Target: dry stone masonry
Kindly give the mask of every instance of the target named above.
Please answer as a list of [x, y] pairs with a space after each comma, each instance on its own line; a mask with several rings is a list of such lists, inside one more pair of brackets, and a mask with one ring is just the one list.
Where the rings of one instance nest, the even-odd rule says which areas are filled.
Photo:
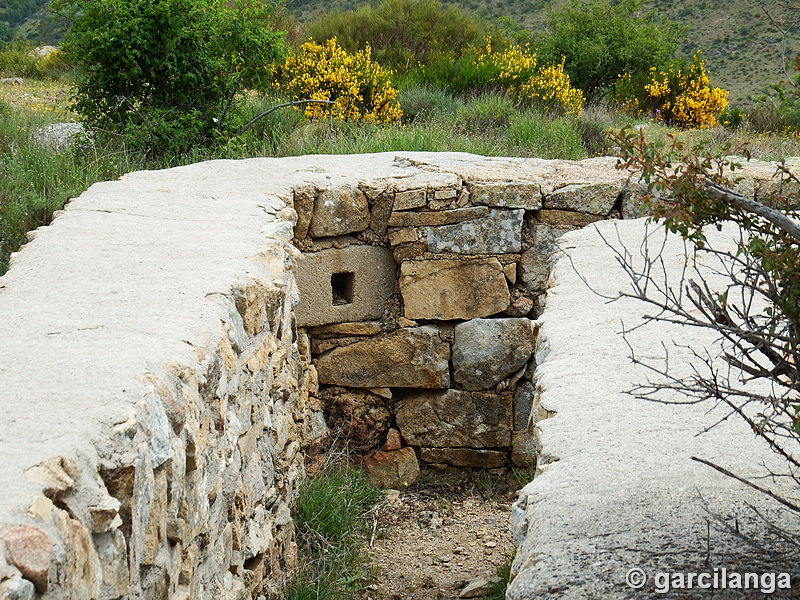
[[[216, 599], [275, 598], [297, 562], [292, 506], [306, 477], [305, 463], [340, 432], [368, 454], [364, 461], [374, 481], [399, 488], [415, 480], [421, 465], [492, 468], [534, 464], [539, 446], [537, 422], [551, 415], [541, 404], [536, 369], [538, 321], [555, 241], [562, 233], [600, 220], [636, 217], [637, 195], [609, 157], [578, 162], [483, 157], [461, 154], [390, 153], [371, 155], [216, 161], [164, 171], [142, 172], [91, 187], [49, 225], [33, 233], [0, 284], [0, 600], [61, 599]], [[752, 188], [767, 185], [771, 172], [765, 166]]]

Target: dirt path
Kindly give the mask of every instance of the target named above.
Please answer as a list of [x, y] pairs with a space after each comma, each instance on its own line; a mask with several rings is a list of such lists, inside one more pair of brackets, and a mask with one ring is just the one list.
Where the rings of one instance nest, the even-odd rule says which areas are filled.
[[[368, 551], [377, 574], [376, 581], [370, 586], [367, 598], [371, 600], [434, 600], [459, 598], [465, 587], [479, 579], [497, 579], [498, 573], [513, 557], [513, 546], [510, 526], [511, 504], [516, 497], [517, 482], [510, 476], [492, 476], [482, 473], [475, 479], [461, 477], [454, 481], [434, 474], [424, 478], [422, 482], [403, 492], [389, 491], [386, 502], [377, 516], [374, 539]], [[490, 597], [484, 585], [483, 592], [476, 590], [476, 594], [462, 597]]]

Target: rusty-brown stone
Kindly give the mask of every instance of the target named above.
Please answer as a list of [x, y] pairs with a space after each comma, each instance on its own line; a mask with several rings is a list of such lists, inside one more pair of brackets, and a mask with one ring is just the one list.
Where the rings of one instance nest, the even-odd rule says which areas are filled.
[[403, 489], [413, 484], [419, 476], [420, 472], [417, 458], [413, 449], [406, 447], [391, 452], [379, 451], [363, 460], [368, 478], [372, 484], [381, 487], [393, 489]]
[[369, 338], [341, 347], [335, 348], [320, 356], [316, 364], [320, 383], [361, 388], [387, 387], [436, 388], [448, 388], [450, 383], [449, 367], [450, 345], [440, 338], [438, 330], [433, 325], [413, 328], [404, 328], [382, 337]]
[[37, 593], [47, 592], [49, 571], [53, 549], [52, 544], [45, 533], [35, 527], [27, 525], [17, 525], [19, 526], [5, 528], [0, 533], [0, 537], [5, 543], [9, 562], [18, 568], [23, 576], [34, 584]]

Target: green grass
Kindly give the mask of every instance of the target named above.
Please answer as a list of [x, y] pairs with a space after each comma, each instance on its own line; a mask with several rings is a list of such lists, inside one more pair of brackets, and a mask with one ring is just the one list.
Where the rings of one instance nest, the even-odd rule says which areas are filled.
[[7, 270], [10, 254], [26, 241], [26, 232], [49, 223], [54, 211], [62, 208], [69, 199], [78, 195], [95, 182], [117, 178], [122, 174], [140, 167], [141, 163], [119, 148], [101, 145], [90, 145], [82, 149], [56, 153], [40, 146], [30, 140], [30, 132], [52, 121], [51, 114], [15, 109], [0, 100], [0, 163], [2, 167], [0, 179], [0, 276]]
[[513, 563], [513, 555], [507, 557], [505, 562], [497, 568], [496, 575], [498, 580], [490, 582], [489, 589], [489, 593], [486, 597], [486, 600], [505, 600], [507, 587], [510, 579], [512, 563]]
[[340, 600], [353, 597], [368, 584], [370, 576], [367, 560], [362, 551], [370, 531], [369, 516], [382, 499], [382, 491], [368, 483], [362, 471], [339, 468], [327, 471], [310, 479], [300, 492], [295, 522], [298, 528], [300, 572], [290, 584], [284, 596], [285, 600]]

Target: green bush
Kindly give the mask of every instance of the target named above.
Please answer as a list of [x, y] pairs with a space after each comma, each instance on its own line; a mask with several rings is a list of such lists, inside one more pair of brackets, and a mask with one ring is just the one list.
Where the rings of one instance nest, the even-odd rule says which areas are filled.
[[517, 110], [513, 101], [507, 94], [485, 94], [465, 103], [459, 110], [456, 122], [466, 133], [480, 134], [486, 130], [497, 129], [504, 129], [508, 127]]
[[438, 56], [409, 75], [410, 79], [421, 84], [441, 89], [455, 95], [479, 94], [494, 91], [499, 91], [504, 88], [498, 80], [500, 73], [500, 66], [490, 61], [481, 61], [479, 50], [470, 50], [456, 59], [446, 56]]
[[558, 159], [579, 160], [587, 157], [582, 142], [582, 131], [577, 117], [570, 117], [548, 118], [536, 112], [529, 111], [515, 114], [512, 118], [507, 135], [512, 144], [525, 148], [528, 155], [550, 159]]
[[0, 75], [4, 77], [17, 77], [41, 79], [56, 79], [73, 70], [72, 65], [61, 51], [55, 50], [42, 57], [34, 56], [34, 48], [32, 44], [24, 42], [14, 42], [3, 45], [0, 49]]
[[444, 116], [453, 114], [463, 105], [450, 94], [440, 89], [422, 84], [424, 85], [408, 85], [399, 92], [398, 98], [404, 114], [404, 122], [429, 120], [436, 116]]
[[248, 88], [265, 89], [271, 84], [272, 64], [282, 58], [283, 36], [271, 29], [271, 6], [256, 0], [240, 0], [232, 4], [221, 0], [58, 0], [56, 8], [70, 10], [74, 21], [65, 41], [65, 48], [82, 69], [77, 85], [73, 108], [90, 126], [123, 135], [128, 143], [146, 152], [149, 157], [181, 153], [197, 147], [212, 147], [230, 137], [240, 124], [231, 119], [238, 92]]
[[556, 63], [564, 56], [566, 70], [573, 86], [583, 91], [589, 100], [597, 100], [604, 96], [620, 75], [626, 72], [635, 76], [648, 72], [650, 68], [664, 66], [675, 54], [680, 31], [674, 24], [664, 20], [658, 20], [643, 12], [644, 0], [573, 0], [548, 14], [546, 31], [539, 44], [539, 52], [545, 62]]
[[471, 48], [480, 47], [485, 36], [492, 33], [493, 27], [479, 18], [453, 5], [445, 5], [436, 0], [383, 0], [375, 6], [369, 5], [350, 11], [334, 11], [325, 15], [308, 25], [307, 32], [319, 44], [335, 37], [344, 49], [351, 53], [363, 49], [367, 44], [371, 46], [374, 58], [378, 63], [400, 73], [406, 73], [441, 56], [456, 58]]

